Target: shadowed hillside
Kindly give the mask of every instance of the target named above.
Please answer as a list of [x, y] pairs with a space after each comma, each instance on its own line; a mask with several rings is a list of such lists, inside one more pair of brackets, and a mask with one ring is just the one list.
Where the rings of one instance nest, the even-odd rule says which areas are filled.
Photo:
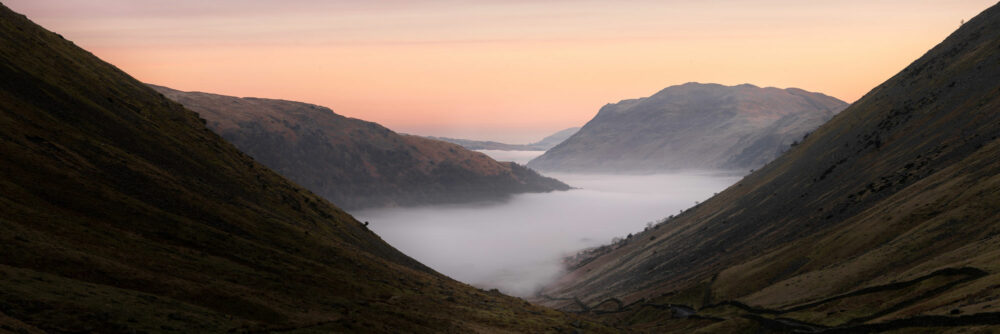
[[596, 325], [510, 297], [474, 289], [436, 273], [398, 251], [335, 206], [260, 165], [207, 129], [197, 115], [51, 32], [0, 5], [0, 139], [0, 331], [23, 332], [125, 333], [156, 332], [211, 333], [253, 331], [298, 332], [504, 332], [569, 331], [574, 328], [601, 330]]
[[326, 108], [299, 102], [254, 98], [241, 98], [197, 92], [183, 92], [153, 85], [157, 91], [193, 110], [207, 120], [208, 127], [261, 163], [331, 201], [349, 209], [386, 206], [466, 202], [502, 199], [512, 194], [570, 189], [567, 185], [511, 162], [498, 162], [481, 153], [468, 150], [458, 145], [409, 135], [400, 135], [378, 124], [341, 116]]
[[[832, 119], [789, 152], [713, 198], [619, 244], [592, 253], [597, 255], [577, 262], [579, 266], [545, 291], [548, 305], [597, 313], [619, 323], [686, 332], [697, 326], [720, 333], [747, 326], [782, 331], [862, 332], [921, 327], [948, 327], [953, 330], [976, 330], [977, 326], [1000, 325], [1000, 158], [1000, 8], [994, 6], [965, 24], [936, 47]], [[668, 321], [671, 314], [687, 320]]]
[[540, 170], [578, 172], [653, 172], [686, 169], [720, 169], [743, 170], [756, 168], [772, 160], [793, 144], [848, 105], [835, 98], [798, 89], [761, 88], [747, 84], [732, 87], [715, 84], [688, 83], [669, 87], [649, 97], [622, 101], [602, 107], [598, 114], [581, 129], [566, 140], [529, 162], [528, 166]]

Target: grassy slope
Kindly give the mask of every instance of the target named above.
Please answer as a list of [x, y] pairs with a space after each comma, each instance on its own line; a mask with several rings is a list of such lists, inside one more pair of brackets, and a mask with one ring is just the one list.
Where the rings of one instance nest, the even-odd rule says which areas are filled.
[[183, 92], [163, 87], [152, 86], [155, 90], [197, 112], [208, 121], [208, 127], [260, 162], [301, 185], [347, 209], [383, 206], [466, 202], [502, 199], [514, 193], [568, 190], [568, 186], [558, 181], [510, 164], [498, 162], [484, 154], [465, 149], [455, 144], [408, 135], [400, 135], [378, 124], [339, 115], [327, 108], [299, 102], [256, 98], [243, 98], [196, 92]]
[[[714, 324], [717, 331], [737, 323], [764, 326], [765, 322], [747, 322], [746, 313], [821, 322], [833, 326], [883, 322], [923, 315], [963, 315], [1000, 312], [1000, 224], [1000, 140], [1000, 9], [995, 6], [967, 23], [946, 40], [834, 118], [791, 151], [710, 200], [649, 231], [638, 234], [624, 246], [572, 272], [546, 292], [553, 297], [577, 296], [590, 306], [613, 296], [634, 307], [609, 317], [627, 323], [654, 323], [662, 313], [650, 312], [650, 307], [667, 303], [686, 304], [729, 320]], [[885, 287], [880, 293], [861, 293], [792, 312], [774, 314], [708, 305], [734, 300], [769, 310], [783, 310], [855, 291], [865, 287]], [[985, 271], [983, 276], [934, 277], [911, 286], [894, 289], [892, 283], [914, 280], [942, 269], [965, 267]], [[566, 300], [554, 300], [549, 305], [579, 308]]]
[[[232, 329], [278, 329], [332, 331], [405, 332], [540, 331], [571, 328], [574, 318], [506, 296], [483, 292], [439, 275], [389, 246], [343, 211], [260, 165], [208, 130], [196, 114], [169, 100], [110, 65], [4, 7], [0, 7], [0, 152], [0, 331], [26, 328], [57, 332], [115, 332], [146, 331], [221, 332]], [[577, 326], [594, 327], [585, 321]]]

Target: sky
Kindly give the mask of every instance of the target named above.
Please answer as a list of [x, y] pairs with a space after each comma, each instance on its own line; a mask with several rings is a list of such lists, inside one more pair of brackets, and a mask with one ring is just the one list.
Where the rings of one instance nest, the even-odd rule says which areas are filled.
[[521, 143], [533, 142], [561, 129], [585, 124], [604, 104], [646, 96], [672, 85], [693, 82], [803, 88], [852, 102], [905, 67], [979, 12], [996, 3], [992, 0], [843, 0], [835, 1], [741, 0], [579, 1], [561, 0], [404, 1], [254, 0], [7, 0], [3, 3], [143, 81], [182, 90], [302, 101], [327, 106], [340, 114], [379, 123], [397, 132]]

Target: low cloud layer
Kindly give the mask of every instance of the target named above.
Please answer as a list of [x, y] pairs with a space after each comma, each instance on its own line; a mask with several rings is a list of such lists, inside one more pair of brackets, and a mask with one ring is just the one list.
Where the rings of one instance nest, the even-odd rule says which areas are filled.
[[458, 280], [484, 288], [497, 288], [506, 293], [521, 296], [532, 295], [537, 289], [557, 276], [561, 269], [561, 258], [582, 249], [608, 243], [614, 237], [620, 237], [643, 229], [646, 223], [668, 216], [707, 198], [738, 180], [736, 176], [704, 172], [649, 175], [550, 175], [580, 189], [563, 192], [518, 195], [503, 203], [455, 206], [439, 206], [369, 210], [354, 213], [359, 220], [370, 222], [370, 227], [384, 239], [402, 251], [438, 271]]

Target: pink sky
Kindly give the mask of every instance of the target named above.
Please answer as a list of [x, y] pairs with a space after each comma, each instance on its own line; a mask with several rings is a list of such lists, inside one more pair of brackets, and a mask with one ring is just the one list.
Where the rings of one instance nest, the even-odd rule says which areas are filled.
[[852, 102], [917, 58], [959, 26], [992, 4], [994, 0], [890, 1], [678, 1], [337, 1], [185, 0], [163, 1], [107, 0], [6, 0], [4, 4], [65, 37], [143, 81], [177, 89], [302, 101], [328, 106], [340, 114], [377, 122], [399, 132], [526, 143], [567, 127], [584, 125], [603, 104], [650, 95], [668, 86], [692, 81], [798, 88], [825, 93]]

